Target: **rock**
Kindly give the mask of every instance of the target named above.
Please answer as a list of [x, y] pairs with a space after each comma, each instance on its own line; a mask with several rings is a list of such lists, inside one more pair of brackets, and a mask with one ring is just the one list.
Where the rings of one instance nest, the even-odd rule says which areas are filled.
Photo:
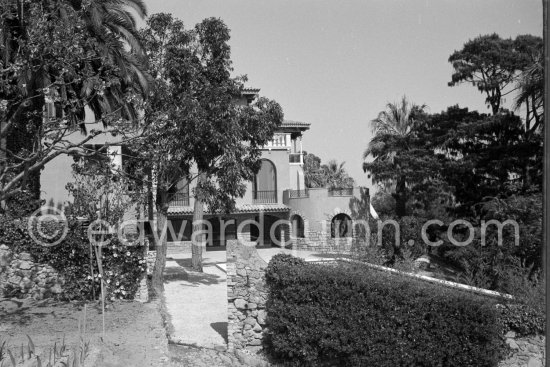
[[245, 319], [244, 323], [253, 326], [256, 324], [256, 319], [252, 317], [249, 317]]
[[519, 347], [515, 340], [511, 338], [507, 338], [509, 339], [506, 339], [506, 343], [511, 349], [518, 350], [519, 348]]
[[62, 290], [60, 285], [58, 284], [56, 284], [49, 290], [53, 293], [58, 294], [62, 293]]
[[260, 310], [258, 311], [257, 320], [260, 325], [265, 325], [266, 315], [267, 317], [266, 311], [264, 310]]
[[257, 304], [255, 303], [248, 303], [247, 305], [248, 309], [253, 310], [257, 309]]
[[19, 264], [19, 269], [24, 270], [30, 270], [32, 267], [31, 263], [28, 261], [21, 261]]
[[529, 352], [533, 353], [537, 353], [539, 352], [539, 348], [534, 345], [530, 344], [528, 344], [527, 349]]
[[248, 343], [249, 345], [258, 346], [262, 344], [262, 343], [261, 339], [255, 339], [253, 340]]
[[240, 298], [239, 298], [234, 301], [235, 308], [236, 307], [238, 309], [245, 309], [247, 304], [248, 303], [244, 300]]
[[543, 366], [541, 361], [535, 358], [532, 357], [528, 360], [527, 367], [541, 367]]
[[516, 337], [516, 333], [514, 331], [510, 331], [506, 333], [505, 338], [514, 338]]
[[262, 327], [257, 323], [256, 323], [253, 328], [254, 331], [258, 332], [262, 331]]
[[246, 277], [247, 273], [245, 269], [237, 269], [237, 275], [244, 277]]
[[233, 365], [234, 363], [234, 362], [228, 355], [224, 354], [220, 354], [219, 357], [221, 361], [222, 361], [224, 365], [229, 366]]
[[32, 261], [32, 258], [30, 254], [31, 253], [23, 252], [19, 254], [19, 259], [21, 260], [28, 261]]

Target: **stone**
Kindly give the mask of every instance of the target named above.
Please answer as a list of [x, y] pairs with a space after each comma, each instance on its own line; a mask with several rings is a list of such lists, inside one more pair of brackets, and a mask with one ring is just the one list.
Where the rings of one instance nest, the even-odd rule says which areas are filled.
[[247, 306], [249, 310], [253, 310], [257, 309], [257, 304], [255, 303], [248, 303]]
[[541, 367], [543, 366], [541, 361], [535, 358], [532, 357], [528, 360], [527, 367]]
[[31, 253], [23, 252], [19, 254], [19, 259], [21, 260], [28, 261], [32, 261], [32, 258], [30, 254]]
[[260, 325], [265, 325], [266, 315], [267, 317], [266, 311], [264, 310], [260, 310], [258, 311], [257, 320]]
[[235, 308], [236, 307], [238, 309], [245, 309], [247, 305], [247, 302], [243, 299], [239, 298], [234, 301]]
[[255, 339], [251, 341], [247, 344], [254, 346], [258, 346], [262, 344], [262, 343], [261, 339]]
[[60, 285], [58, 284], [56, 284], [49, 290], [53, 293], [58, 294], [62, 293], [62, 290]]
[[257, 332], [261, 332], [262, 331], [262, 327], [257, 323], [256, 323], [253, 328], [253, 330]]
[[527, 345], [527, 350], [532, 353], [537, 353], [539, 352], [539, 348], [537, 346], [530, 344]]
[[256, 319], [252, 317], [249, 317], [245, 319], [244, 323], [253, 326], [256, 324]]
[[9, 278], [8, 277], [8, 282], [15, 285], [19, 285], [20, 281], [21, 281], [21, 277], [16, 275], [14, 275]]
[[28, 261], [21, 261], [19, 264], [19, 269], [24, 270], [30, 270], [32, 267], [31, 263]]
[[237, 269], [236, 275], [237, 274], [239, 276], [246, 277], [247, 275], [247, 271], [244, 269]]
[[518, 350], [519, 348], [519, 347], [515, 340], [511, 338], [507, 338], [509, 339], [506, 339], [506, 343], [511, 349]]
[[514, 338], [516, 337], [516, 333], [514, 331], [510, 331], [506, 333], [505, 338]]

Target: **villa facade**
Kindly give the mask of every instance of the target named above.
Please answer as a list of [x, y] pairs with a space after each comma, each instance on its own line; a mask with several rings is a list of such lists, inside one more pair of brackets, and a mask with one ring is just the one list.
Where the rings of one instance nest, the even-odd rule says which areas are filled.
[[[278, 246], [306, 249], [349, 247], [355, 242], [360, 231], [356, 228], [352, 228], [352, 220], [368, 219], [370, 201], [368, 189], [360, 187], [346, 188], [306, 188], [303, 168], [304, 162], [303, 137], [310, 128], [310, 123], [285, 120], [277, 130], [271, 140], [261, 150], [261, 167], [254, 180], [248, 183], [245, 195], [241, 198], [237, 198], [235, 209], [232, 213], [223, 215], [211, 213], [205, 207], [204, 220], [209, 223], [205, 229], [212, 236], [207, 238], [206, 249], [224, 249], [228, 240], [241, 239], [247, 241], [255, 241], [259, 247]], [[194, 202], [192, 194], [196, 181], [187, 183], [183, 179], [170, 197], [168, 217], [174, 231], [168, 234], [169, 252], [188, 251], [191, 245]], [[246, 89], [241, 103], [250, 103], [257, 95], [259, 89]]]
[[[224, 249], [228, 240], [238, 239], [257, 241], [257, 246], [281, 246], [305, 249], [351, 245], [356, 234], [356, 228], [352, 228], [351, 220], [367, 219], [369, 211], [369, 193], [367, 188], [306, 188], [303, 168], [304, 162], [303, 137], [310, 128], [310, 123], [285, 120], [277, 130], [271, 140], [261, 149], [261, 167], [254, 180], [248, 183], [245, 196], [236, 199], [235, 211], [223, 215], [211, 213], [205, 208], [204, 219], [208, 222], [207, 250]], [[169, 198], [168, 220], [172, 230], [167, 231], [169, 251], [190, 251], [192, 235], [192, 221], [194, 206], [193, 190], [197, 180], [188, 182], [183, 178], [171, 191]], [[61, 156], [48, 164], [41, 175], [42, 196], [47, 205], [65, 203], [71, 200], [65, 188], [66, 183], [73, 180], [71, 170], [72, 157]], [[114, 164], [124, 168], [124, 147], [110, 144], [108, 152]], [[259, 89], [246, 88], [238, 103], [249, 104], [257, 97]], [[104, 144], [106, 137], [100, 136], [90, 142], [90, 146]], [[142, 213], [142, 219], [148, 219], [155, 223], [156, 213]], [[137, 210], [125, 214], [125, 219], [135, 219]]]

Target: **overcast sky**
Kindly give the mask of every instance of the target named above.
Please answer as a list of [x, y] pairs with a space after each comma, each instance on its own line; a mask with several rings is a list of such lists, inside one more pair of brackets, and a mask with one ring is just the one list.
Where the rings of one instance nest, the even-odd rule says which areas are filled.
[[370, 186], [370, 181], [362, 170], [362, 154], [371, 137], [370, 122], [390, 102], [396, 102], [404, 93], [417, 104], [426, 104], [433, 114], [455, 104], [484, 112], [489, 112], [480, 93], [472, 86], [447, 87], [453, 69], [447, 60], [451, 53], [476, 36], [496, 32], [502, 37], [514, 37], [519, 34], [542, 35], [542, 0], [343, 0], [146, 0], [149, 13], [167, 12], [182, 20], [188, 28], [210, 16], [222, 18], [231, 30], [232, 58], [236, 74], [248, 74], [248, 86], [261, 88], [260, 94], [280, 102], [287, 119], [311, 123], [311, 129], [303, 136], [304, 149], [321, 157], [325, 162], [331, 159], [346, 162], [346, 168], [360, 185]]

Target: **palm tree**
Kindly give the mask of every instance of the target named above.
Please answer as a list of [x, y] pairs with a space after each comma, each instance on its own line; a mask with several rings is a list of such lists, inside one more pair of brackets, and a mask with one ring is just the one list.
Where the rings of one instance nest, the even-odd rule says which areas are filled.
[[[137, 114], [132, 103], [127, 102], [131, 95], [140, 95], [146, 98], [148, 78], [142, 61], [144, 54], [138, 35], [134, 15], [127, 10], [132, 7], [140, 17], [145, 16], [146, 10], [142, 0], [94, 0], [84, 9], [81, 0], [51, 0], [40, 4], [20, 1], [1, 4], [0, 9], [0, 50], [4, 67], [18, 62], [21, 57], [26, 58], [29, 65], [40, 65], [29, 69], [29, 73], [22, 73], [18, 80], [9, 81], [14, 85], [2, 91], [2, 99], [24, 101], [10, 105], [0, 123], [2, 130], [8, 125], [7, 133], [2, 131], [1, 147], [3, 159], [36, 150], [41, 143], [37, 133], [42, 127], [42, 116], [47, 96], [43, 89], [50, 86], [56, 89], [56, 95], [65, 100], [71, 99], [71, 103], [65, 103], [63, 114], [71, 126], [79, 126], [85, 132], [84, 117], [85, 107], [90, 107], [96, 118], [106, 124], [105, 115], [111, 115], [131, 121], [137, 121]], [[84, 29], [80, 29], [88, 35], [87, 40], [81, 44], [84, 50], [100, 57], [85, 58], [77, 64], [72, 63], [72, 67], [81, 68], [75, 72], [92, 77], [76, 78], [73, 74], [67, 75], [51, 64], [60, 60], [44, 60], [41, 53], [35, 59], [26, 54], [21, 54], [20, 41], [26, 41], [36, 23], [32, 16], [31, 7], [42, 6], [46, 11], [44, 15], [50, 23], [68, 24], [72, 22], [84, 22]], [[26, 188], [33, 199], [38, 199], [40, 194], [39, 171], [30, 174]], [[95, 87], [98, 77], [104, 80], [108, 79], [106, 90], [99, 92]], [[64, 82], [60, 84], [52, 84], [53, 81]]]
[[[83, 19], [90, 35], [96, 39], [101, 59], [89, 64], [94, 69], [104, 67], [106, 60], [117, 69], [117, 74], [120, 79], [120, 83], [113, 83], [103, 96], [91, 95], [95, 92], [88, 88], [83, 88], [84, 92], [83, 96], [94, 113], [97, 121], [106, 113], [111, 113], [116, 110], [120, 110], [120, 116], [131, 121], [136, 121], [137, 113], [133, 108], [132, 104], [125, 103], [125, 94], [132, 90], [144, 97], [147, 96], [150, 77], [146, 72], [144, 47], [136, 27], [136, 19], [129, 9], [133, 9], [141, 19], [147, 15], [145, 3], [141, 0], [93, 0], [83, 14]], [[82, 11], [82, 0], [69, 0], [70, 5], [77, 11]]]
[[328, 188], [349, 188], [354, 186], [354, 180], [348, 174], [344, 168], [345, 162], [339, 163], [335, 160], [331, 160], [326, 164], [322, 165], [321, 168], [324, 174], [326, 180], [326, 184]]
[[393, 165], [399, 170], [399, 156], [402, 151], [409, 150], [408, 139], [413, 136], [422, 121], [421, 117], [426, 107], [425, 105], [417, 105], [408, 101], [404, 95], [399, 103], [387, 103], [385, 111], [381, 111], [376, 118], [371, 121], [372, 129], [374, 135], [363, 155], [363, 159], [366, 160], [371, 156], [374, 158], [373, 162], [363, 162], [363, 170], [371, 172], [375, 183], [382, 183], [395, 180], [395, 192], [393, 195], [396, 201], [396, 213], [398, 217], [406, 216], [407, 186], [407, 177], [404, 175], [398, 175], [397, 179], [390, 177], [386, 174], [378, 174], [376, 169], [381, 163]]

